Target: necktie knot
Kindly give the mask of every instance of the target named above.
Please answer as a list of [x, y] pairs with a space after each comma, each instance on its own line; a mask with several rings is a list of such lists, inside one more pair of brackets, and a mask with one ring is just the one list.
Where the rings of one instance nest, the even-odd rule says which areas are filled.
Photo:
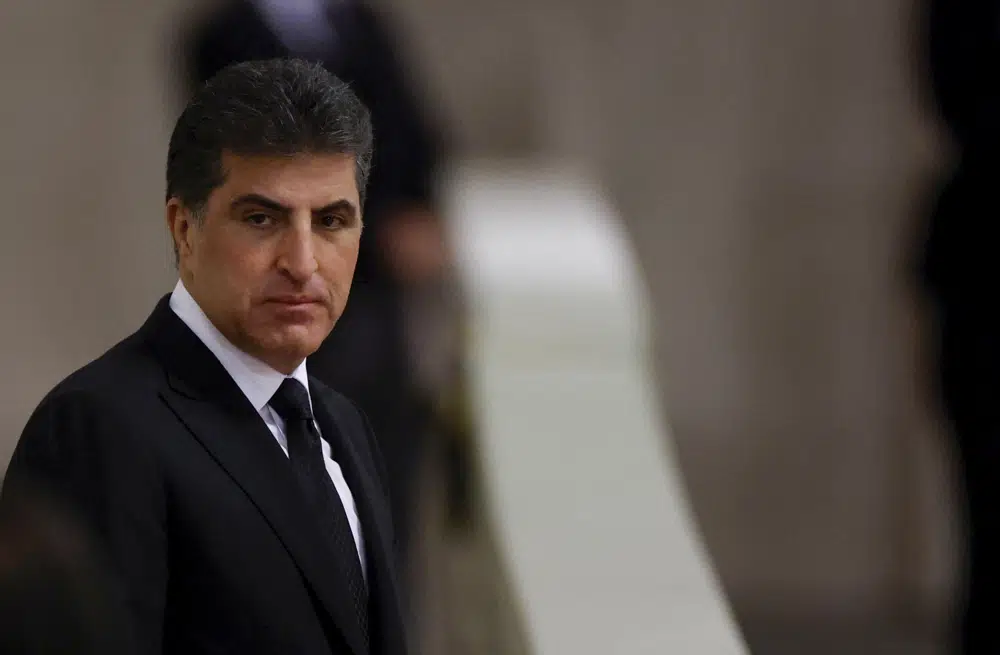
[[313, 415], [310, 405], [308, 392], [304, 385], [294, 378], [285, 378], [268, 403], [284, 421], [292, 421], [313, 420]]

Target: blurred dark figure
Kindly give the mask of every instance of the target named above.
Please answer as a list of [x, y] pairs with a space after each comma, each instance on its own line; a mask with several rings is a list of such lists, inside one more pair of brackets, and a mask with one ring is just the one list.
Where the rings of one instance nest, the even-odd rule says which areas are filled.
[[116, 635], [120, 626], [111, 613], [105, 568], [90, 536], [72, 516], [37, 487], [22, 485], [12, 489], [5, 488], [0, 510], [0, 653], [7, 655], [112, 655], [123, 651]]
[[993, 618], [994, 607], [1000, 607], [1000, 317], [999, 221], [1000, 212], [1000, 0], [929, 0], [926, 49], [933, 97], [956, 149], [955, 160], [935, 193], [921, 275], [936, 312], [939, 391], [953, 432], [960, 462], [967, 543], [963, 574], [963, 600], [960, 636], [963, 654], [1000, 653], [1000, 633]]
[[309, 372], [361, 405], [369, 417], [386, 461], [395, 523], [400, 540], [400, 569], [405, 570], [414, 503], [414, 478], [425, 447], [437, 399], [416, 383], [405, 330], [404, 301], [418, 289], [435, 284], [444, 270], [445, 250], [434, 197], [434, 183], [441, 149], [440, 140], [421, 109], [384, 18], [366, 3], [343, 0], [232, 0], [193, 29], [187, 44], [187, 69], [192, 89], [223, 68], [238, 61], [292, 56], [317, 61], [349, 84], [371, 111], [375, 140], [375, 151], [364, 214], [365, 227], [349, 305], [330, 338], [309, 360]]

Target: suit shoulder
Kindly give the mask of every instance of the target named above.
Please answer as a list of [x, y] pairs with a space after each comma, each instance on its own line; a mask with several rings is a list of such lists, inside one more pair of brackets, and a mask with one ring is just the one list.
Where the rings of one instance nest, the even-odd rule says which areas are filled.
[[46, 394], [32, 412], [20, 437], [18, 449], [30, 447], [30, 442], [40, 440], [51, 442], [77, 441], [84, 437], [89, 441], [110, 439], [117, 443], [127, 442], [137, 429], [123, 429], [132, 426], [157, 395], [158, 379], [163, 376], [162, 369], [138, 335], [131, 335], [98, 358], [67, 376]]
[[130, 401], [135, 394], [150, 389], [163, 375], [162, 370], [144, 340], [137, 334], [133, 334], [120, 342], [96, 359], [73, 372], [53, 387], [40, 404], [59, 402], [69, 399], [91, 398], [94, 402], [105, 402], [111, 404]]

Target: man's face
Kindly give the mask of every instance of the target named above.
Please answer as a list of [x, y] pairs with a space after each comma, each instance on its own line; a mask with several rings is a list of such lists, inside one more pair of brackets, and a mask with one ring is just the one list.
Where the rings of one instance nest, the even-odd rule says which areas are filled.
[[300, 155], [285, 157], [246, 157], [223, 153], [222, 162], [226, 181], [211, 193], [200, 222], [175, 197], [167, 203], [167, 219], [178, 250], [180, 275], [186, 287], [215, 326], [236, 346], [287, 375], [321, 345], [342, 313], [347, 301], [359, 250], [361, 218], [353, 155]]

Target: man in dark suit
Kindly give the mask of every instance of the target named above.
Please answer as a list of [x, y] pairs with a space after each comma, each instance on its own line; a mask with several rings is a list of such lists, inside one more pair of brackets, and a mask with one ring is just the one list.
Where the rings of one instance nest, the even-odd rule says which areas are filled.
[[371, 112], [377, 141], [366, 199], [366, 221], [351, 300], [337, 329], [310, 359], [311, 374], [349, 396], [370, 416], [390, 473], [389, 489], [403, 562], [415, 500], [414, 476], [431, 426], [433, 398], [416, 381], [407, 342], [404, 301], [410, 292], [441, 275], [444, 247], [435, 207], [434, 181], [440, 153], [440, 139], [421, 107], [385, 18], [365, 2], [351, 0], [229, 0], [190, 30], [184, 46], [186, 76], [195, 88], [224, 67], [237, 62], [278, 57], [296, 57], [320, 63], [351, 86]]
[[240, 64], [223, 70], [198, 92], [177, 121], [168, 152], [166, 218], [177, 253], [180, 280], [139, 331], [58, 385], [34, 412], [14, 452], [3, 497], [22, 480], [42, 481], [68, 500], [100, 538], [115, 573], [117, 605], [127, 617], [132, 652], [142, 655], [201, 653], [391, 655], [406, 652], [393, 561], [394, 538], [386, 492], [387, 480], [368, 420], [349, 400], [307, 374], [305, 360], [327, 337], [347, 303], [359, 247], [365, 184], [371, 159], [372, 133], [368, 112], [348, 86], [318, 66], [288, 59]]

